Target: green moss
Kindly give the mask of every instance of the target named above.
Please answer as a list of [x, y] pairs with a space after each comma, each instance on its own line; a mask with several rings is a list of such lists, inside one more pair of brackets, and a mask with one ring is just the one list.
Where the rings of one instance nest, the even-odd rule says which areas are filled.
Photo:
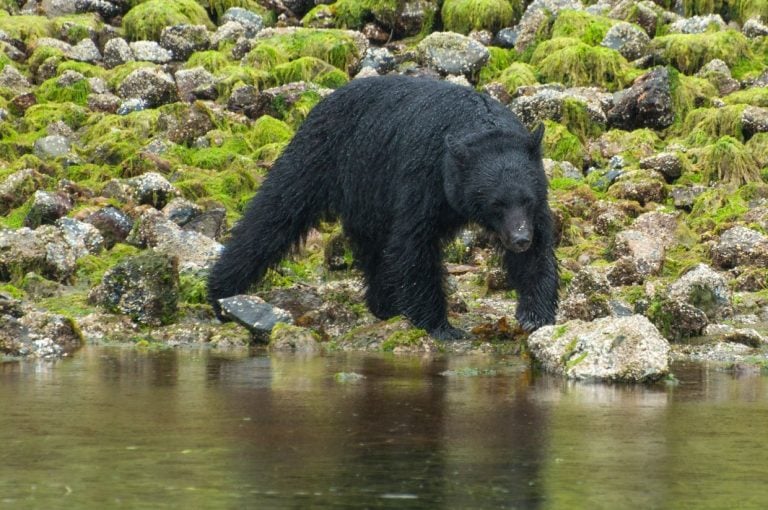
[[517, 54], [514, 49], [507, 49], [491, 46], [487, 48], [489, 51], [489, 57], [488, 61], [479, 72], [478, 77], [478, 82], [480, 86], [486, 84], [497, 78], [501, 72], [512, 64], [516, 60]]
[[268, 115], [265, 115], [258, 118], [254, 123], [248, 133], [248, 140], [252, 147], [261, 147], [268, 144], [279, 143], [287, 143], [293, 137], [293, 130], [285, 123]]
[[581, 141], [586, 143], [591, 138], [599, 136], [603, 130], [603, 126], [593, 120], [588, 113], [586, 102], [573, 98], [566, 98], [563, 102], [563, 109], [561, 123], [567, 127], [570, 132], [578, 136]]
[[754, 59], [747, 38], [742, 34], [733, 30], [710, 32], [698, 34], [673, 34], [654, 38], [651, 43], [653, 49], [661, 52], [665, 59], [686, 75], [692, 75], [711, 60], [716, 58], [733, 63], [746, 59]]
[[90, 92], [90, 85], [86, 79], [79, 80], [68, 86], [63, 86], [58, 83], [59, 78], [52, 78], [42, 83], [37, 89], [35, 93], [38, 103], [45, 103], [49, 102], [58, 103], [70, 102], [83, 107], [86, 103], [87, 97]]
[[164, 0], [149, 0], [130, 9], [123, 18], [122, 24], [126, 37], [131, 40], [159, 40], [163, 28], [180, 24], [204, 25], [210, 29], [215, 29], [204, 8], [194, 0], [175, 0], [171, 2]]
[[69, 102], [63, 103], [51, 103], [34, 105], [26, 110], [22, 124], [24, 131], [31, 132], [42, 131], [55, 121], [62, 121], [73, 130], [79, 129], [87, 120], [89, 113], [87, 109], [79, 105]]
[[51, 30], [58, 38], [63, 39], [71, 44], [75, 44], [84, 39], [89, 38], [92, 34], [96, 34], [101, 28], [102, 24], [97, 14], [93, 13], [86, 13], [84, 14], [79, 14], [60, 16], [51, 19]]
[[105, 272], [127, 257], [138, 255], [141, 251], [137, 248], [126, 244], [118, 243], [110, 250], [106, 250], [99, 254], [90, 254], [80, 258], [77, 260], [76, 273], [77, 279], [85, 282], [89, 285], [94, 285], [100, 283]]
[[317, 58], [311, 57], [301, 57], [293, 61], [275, 66], [270, 74], [268, 86], [277, 86], [294, 82], [303, 81], [315, 83], [323, 87], [332, 88], [337, 88], [347, 83], [349, 79], [346, 73], [326, 62]]
[[742, 219], [744, 214], [750, 210], [749, 202], [752, 198], [755, 190], [754, 184], [740, 188], [735, 193], [732, 187], [720, 187], [709, 190], [697, 197], [691, 211], [686, 220], [689, 225], [694, 231], [709, 234], [723, 231]]
[[287, 104], [285, 100], [280, 96], [276, 97], [271, 106], [277, 111], [279, 118], [286, 122], [290, 126], [296, 130], [312, 109], [322, 98], [319, 93], [310, 90], [301, 94], [299, 98], [291, 104]]
[[24, 292], [17, 287], [9, 283], [0, 283], [0, 293], [4, 294], [11, 297], [15, 299], [24, 299]]
[[514, 94], [517, 89], [521, 86], [532, 85], [537, 84], [538, 82], [534, 73], [534, 68], [527, 64], [515, 62], [511, 64], [500, 73], [496, 80], [501, 83], [509, 94]]
[[559, 12], [552, 27], [552, 38], [568, 37], [572, 38], [576, 38], [589, 45], [595, 46], [600, 44], [611, 27], [616, 21], [602, 16], [598, 16], [590, 14], [585, 11], [564, 10]]
[[88, 303], [87, 291], [79, 291], [75, 292], [69, 292], [63, 295], [41, 299], [35, 303], [38, 307], [52, 313], [59, 314], [71, 319], [88, 315], [97, 311], [96, 308]]
[[545, 132], [542, 144], [543, 150], [543, 156], [557, 161], [568, 161], [578, 168], [583, 168], [585, 152], [582, 144], [578, 137], [572, 133], [564, 126], [558, 123], [551, 121], [545, 121]]
[[764, 0], [730, 0], [726, 1], [720, 0], [728, 5], [728, 12], [730, 19], [743, 23], [749, 19], [755, 17], [760, 17], [763, 21], [768, 20], [768, 1]]
[[254, 69], [248, 66], [232, 65], [222, 69], [216, 76], [216, 87], [219, 97], [229, 97], [233, 90], [245, 85], [257, 86], [261, 83], [265, 83], [269, 78], [269, 74], [265, 71], [258, 69]]
[[185, 68], [189, 69], [197, 67], [201, 67], [213, 74], [219, 74], [225, 69], [233, 65], [233, 61], [228, 56], [223, 53], [218, 51], [211, 50], [209, 51], [199, 51], [192, 54], [185, 64]]
[[[701, 108], [691, 111], [685, 119], [683, 126], [683, 133], [689, 133], [687, 140], [692, 146], [700, 145], [703, 140], [711, 141], [724, 136], [731, 136], [741, 141], [745, 140], [742, 131], [742, 114], [746, 105], [733, 105], [720, 108]], [[704, 134], [705, 138], [700, 135]]]
[[474, 30], [487, 30], [494, 33], [502, 28], [511, 26], [519, 20], [522, 13], [522, 2], [518, 0], [444, 0], [441, 12], [444, 30], [466, 34]]
[[264, 51], [260, 50], [263, 45], [269, 45], [291, 60], [301, 57], [315, 57], [331, 64], [348, 73], [352, 70], [362, 56], [359, 52], [354, 40], [349, 33], [339, 30], [324, 30], [297, 28], [296, 30], [288, 33], [274, 35], [261, 40], [244, 59], [244, 63], [248, 65], [257, 65], [264, 57]]
[[553, 53], [579, 44], [578, 38], [561, 37], [544, 41], [537, 45], [531, 54], [528, 61], [532, 66], [536, 66], [547, 57]]
[[89, 162], [111, 165], [119, 165], [123, 162], [135, 156], [151, 137], [158, 132], [157, 122], [160, 111], [153, 109], [130, 113], [126, 115], [114, 115], [110, 114], [92, 115], [87, 124], [81, 139], [82, 154]]
[[64, 54], [61, 50], [48, 46], [41, 46], [37, 48], [36, 47], [27, 61], [28, 68], [32, 76], [36, 75], [40, 66], [49, 59], [54, 59], [60, 62], [65, 59]]
[[421, 340], [427, 337], [428, 335], [426, 331], [422, 329], [409, 329], [407, 330], [401, 330], [393, 332], [382, 344], [381, 349], [385, 352], [392, 352], [397, 347], [403, 346], [404, 347], [416, 346], [420, 344]]
[[726, 95], [723, 99], [726, 104], [733, 105], [740, 104], [764, 107], [768, 107], [768, 87], [756, 87], [739, 91]]
[[688, 113], [693, 109], [711, 105], [711, 97], [715, 97], [719, 94], [716, 89], [711, 83], [704, 79], [696, 77], [689, 77], [682, 74], [672, 67], [668, 67], [670, 79], [670, 87], [675, 115], [675, 125], [680, 126]]
[[537, 67], [540, 73], [546, 81], [560, 82], [567, 86], [601, 86], [609, 90], [616, 90], [625, 86], [630, 82], [629, 64], [617, 51], [602, 47], [592, 47], [580, 41], [576, 43], [555, 51], [545, 57], [539, 62]]
[[223, 204], [226, 208], [230, 219], [236, 219], [237, 215], [242, 212], [244, 205], [256, 189], [258, 181], [258, 175], [255, 169], [242, 168], [221, 170], [206, 170], [191, 168], [182, 170], [177, 172], [177, 180], [173, 183], [182, 193], [185, 198], [194, 201], [205, 198], [213, 199]]
[[66, 71], [74, 71], [79, 73], [88, 78], [94, 77], [105, 78], [109, 74], [103, 67], [83, 62], [71, 61], [64, 61], [59, 64], [57, 68], [57, 76], [59, 76]]
[[157, 66], [153, 63], [142, 61], [132, 61], [119, 65], [108, 71], [107, 77], [106, 79], [110, 89], [114, 90], [134, 71], [141, 68], [156, 68]]
[[251, 50], [247, 56], [248, 63], [256, 68], [263, 70], [270, 70], [276, 66], [290, 61], [291, 56], [285, 47], [277, 47], [270, 44], [262, 43]]
[[762, 182], [759, 165], [754, 157], [739, 140], [729, 136], [723, 136], [713, 144], [708, 146], [703, 149], [697, 165], [707, 180], [739, 186], [753, 182]]
[[754, 135], [746, 142], [745, 147], [748, 149], [755, 159], [760, 167], [764, 167], [768, 166], [768, 133], [762, 132]]
[[183, 273], [180, 274], [179, 287], [179, 301], [190, 304], [203, 304], [207, 303], [207, 278]]
[[[4, 216], [0, 216], [0, 227], [3, 227], [11, 229], [18, 229], [23, 227], [24, 220], [31, 210], [32, 202], [31, 198], [19, 207], [13, 209]], [[19, 279], [23, 274], [18, 275]]]
[[15, 16], [0, 15], [0, 31], [7, 33], [10, 37], [21, 40], [28, 44], [42, 37], [50, 37], [54, 36], [50, 20], [44, 16], [28, 15], [13, 15]]
[[266, 25], [274, 24], [275, 18], [275, 13], [264, 7], [255, 0], [197, 0], [201, 3], [206, 6], [216, 19], [220, 19], [227, 10], [232, 7], [240, 7], [257, 13], [261, 15]]

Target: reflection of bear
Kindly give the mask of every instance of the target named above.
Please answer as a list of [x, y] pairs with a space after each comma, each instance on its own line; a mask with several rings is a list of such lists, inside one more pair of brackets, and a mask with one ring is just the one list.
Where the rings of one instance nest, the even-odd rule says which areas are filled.
[[452, 339], [463, 335], [447, 321], [446, 302], [442, 285], [441, 242], [452, 237], [461, 226], [473, 221], [495, 232], [504, 248], [503, 261], [510, 285], [518, 291], [517, 319], [528, 331], [554, 321], [557, 304], [557, 267], [554, 255], [552, 219], [547, 203], [547, 184], [541, 161], [540, 148], [543, 128], [531, 135], [514, 115], [497, 102], [470, 89], [434, 80], [391, 76], [359, 79], [335, 92], [315, 107], [276, 163], [232, 233], [232, 238], [209, 276], [209, 297], [218, 313], [218, 299], [238, 294], [263, 277], [323, 215], [339, 216], [367, 282], [366, 301], [372, 313], [382, 319], [402, 314], [437, 338]]

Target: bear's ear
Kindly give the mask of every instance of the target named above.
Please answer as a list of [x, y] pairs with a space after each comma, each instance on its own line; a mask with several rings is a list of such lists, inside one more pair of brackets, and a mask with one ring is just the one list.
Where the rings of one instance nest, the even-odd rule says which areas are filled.
[[465, 165], [469, 160], [469, 156], [466, 144], [454, 136], [449, 134], [445, 136], [446, 148], [455, 161], [461, 165]]
[[540, 148], [541, 144], [545, 130], [543, 123], [539, 123], [537, 127], [533, 130], [532, 135], [533, 143], [535, 147]]

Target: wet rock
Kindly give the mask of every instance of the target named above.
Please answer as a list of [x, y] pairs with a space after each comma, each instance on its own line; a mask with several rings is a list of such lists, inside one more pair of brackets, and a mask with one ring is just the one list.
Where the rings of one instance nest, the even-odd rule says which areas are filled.
[[130, 48], [135, 59], [139, 61], [145, 61], [159, 64], [163, 64], [169, 62], [173, 59], [173, 54], [169, 50], [164, 48], [154, 41], [136, 41], [130, 43]]
[[290, 313], [280, 308], [270, 305], [260, 298], [252, 295], [239, 295], [237, 296], [221, 299], [219, 301], [223, 315], [237, 322], [245, 327], [257, 336], [263, 337], [270, 333], [278, 322], [289, 324], [294, 323]]
[[51, 18], [76, 13], [77, 9], [75, 0], [39, 0], [38, 5], [38, 11]]
[[17, 207], [26, 202], [28, 198], [32, 196], [35, 190], [44, 187], [47, 180], [47, 177], [30, 168], [26, 168], [15, 172], [0, 180], [0, 215], [5, 215], [12, 209]]
[[542, 364], [545, 370], [563, 375], [567, 378], [629, 382], [643, 382], [657, 380], [668, 373], [669, 344], [650, 321], [640, 314], [627, 317], [601, 318], [589, 323], [577, 320], [554, 326], [546, 326], [534, 332], [528, 339], [529, 350], [533, 357]]
[[80, 41], [67, 52], [67, 56], [73, 60], [91, 63], [94, 63], [102, 60], [102, 56], [94, 42], [90, 38], [85, 38]]
[[[379, 44], [385, 44], [390, 38], [389, 32], [383, 29], [377, 23], [366, 23], [361, 32], [371, 42]], [[329, 12], [327, 20], [330, 26], [324, 28], [332, 28], [334, 23], [332, 16]], [[320, 13], [319, 12], [317, 22], [321, 24], [324, 22]]]
[[663, 331], [665, 337], [675, 341], [685, 338], [700, 336], [709, 323], [707, 315], [700, 309], [684, 301], [662, 299], [656, 307], [648, 312], [656, 326]]
[[19, 277], [31, 271], [37, 272], [47, 278], [61, 282], [68, 282], [74, 273], [77, 253], [71, 248], [63, 232], [59, 229], [50, 225], [44, 225], [36, 229], [22, 228], [15, 230], [0, 229], [0, 280], [8, 281], [14, 276]]
[[84, 221], [96, 227], [103, 236], [105, 247], [109, 249], [113, 247], [116, 243], [125, 241], [133, 226], [133, 221], [129, 216], [119, 209], [112, 206], [107, 206], [89, 215]]
[[0, 71], [0, 88], [4, 88], [9, 90], [15, 94], [22, 94], [30, 91], [32, 86], [25, 76], [18, 71], [13, 65], [7, 64]]
[[213, 75], [202, 67], [194, 67], [196, 68], [180, 70], [175, 73], [175, 79], [180, 100], [190, 102], [200, 99], [215, 99], [218, 93], [215, 88], [215, 79]]
[[139, 204], [146, 204], [151, 205], [157, 209], [162, 209], [168, 202], [171, 198], [179, 195], [179, 193], [167, 179], [161, 175], [155, 172], [148, 172], [138, 176], [124, 181], [131, 189], [134, 201]]
[[67, 242], [74, 252], [76, 259], [91, 254], [96, 254], [102, 251], [105, 245], [104, 239], [99, 230], [91, 224], [80, 221], [73, 218], [61, 218], [56, 221], [55, 225], [59, 228], [64, 235]]
[[515, 48], [515, 44], [518, 38], [518, 30], [513, 27], [506, 27], [508, 28], [503, 28], [497, 32], [493, 40], [492, 45], [500, 47], [507, 49]]
[[210, 238], [194, 231], [184, 231], [158, 211], [154, 209], [148, 209], [137, 221], [132, 232], [126, 241], [132, 244], [142, 247], [146, 246], [154, 248], [156, 252], [171, 255], [178, 257], [181, 273], [195, 273], [209, 269], [221, 251], [222, 245]]
[[218, 27], [215, 33], [210, 38], [210, 46], [215, 49], [218, 49], [221, 43], [226, 42], [235, 42], [239, 39], [245, 36], [245, 28], [239, 22], [229, 21]]
[[164, 216], [176, 224], [181, 227], [202, 213], [203, 208], [183, 198], [174, 198], [161, 210]]
[[671, 285], [668, 290], [668, 299], [685, 302], [699, 309], [706, 314], [710, 320], [718, 320], [731, 315], [732, 311], [730, 300], [730, 292], [727, 281], [723, 276], [704, 264], [699, 264], [687, 272]]
[[105, 273], [101, 283], [89, 293], [89, 301], [106, 309], [111, 312], [127, 315], [136, 322], [143, 325], [156, 326], [172, 322], [175, 318], [177, 310], [179, 287], [178, 265], [175, 257], [157, 253], [147, 252], [139, 255], [123, 259]]
[[689, 18], [684, 18], [674, 22], [670, 25], [669, 29], [671, 33], [697, 34], [706, 32], [711, 25], [715, 25], [718, 30], [727, 28], [725, 23], [719, 14], [706, 14], [708, 15], [697, 16], [693, 16]]
[[108, 40], [104, 47], [104, 63], [107, 68], [112, 68], [135, 60], [134, 54], [126, 40], [119, 37]]
[[596, 231], [602, 235], [610, 235], [620, 230], [629, 223], [629, 216], [625, 210], [617, 203], [605, 200], [600, 200], [592, 206], [591, 219]]
[[163, 105], [177, 100], [176, 85], [171, 76], [159, 69], [153, 68], [140, 68], [130, 73], [118, 86], [118, 94], [124, 99], [137, 99], [145, 102], [151, 107]]
[[140, 332], [140, 326], [129, 318], [123, 315], [117, 315], [109, 313], [97, 312], [78, 319], [77, 323], [85, 341], [90, 344], [97, 344], [105, 342], [128, 342]]
[[269, 336], [269, 342], [268, 349], [273, 352], [293, 352], [303, 354], [312, 354], [321, 352], [322, 349], [319, 343], [317, 334], [309, 329], [303, 327], [286, 324], [276, 324]]
[[78, 13], [93, 12], [98, 13], [101, 17], [103, 19], [108, 21], [124, 13], [128, 6], [128, 4], [122, 0], [108, 1], [110, 0], [76, 0], [75, 4]]
[[244, 85], [233, 90], [227, 102], [227, 109], [230, 111], [244, 114], [250, 118], [256, 118], [259, 116], [260, 108], [259, 92], [257, 88], [249, 85]]
[[710, 324], [704, 330], [703, 335], [718, 337], [720, 341], [724, 342], [742, 344], [754, 348], [762, 347], [768, 345], [768, 340], [762, 335], [752, 328], [737, 328], [731, 325], [719, 324]]
[[31, 206], [23, 221], [23, 226], [34, 229], [43, 224], [52, 224], [58, 219], [65, 215], [71, 210], [73, 205], [71, 199], [66, 193], [60, 192], [51, 192], [39, 190], [34, 193]]
[[532, 88], [517, 91], [522, 94], [512, 100], [510, 104], [510, 108], [526, 126], [532, 129], [538, 124], [546, 120], [551, 120], [559, 122], [563, 119], [565, 101], [576, 101], [583, 104], [589, 119], [598, 129], [603, 129], [607, 123], [607, 119], [603, 109], [603, 93], [594, 89], [584, 89], [578, 88], [559, 90], [550, 85], [530, 87]]
[[219, 21], [220, 24], [225, 24], [229, 22], [238, 22], [245, 30], [245, 36], [248, 38], [252, 38], [264, 28], [264, 22], [262, 17], [256, 13], [243, 8], [231, 7], [223, 14]]
[[661, 130], [670, 126], [674, 121], [674, 114], [668, 69], [664, 67], [659, 67], [636, 79], [630, 88], [619, 93], [614, 106], [608, 113], [608, 121], [611, 126], [626, 130], [631, 130], [644, 127]]
[[31, 106], [37, 104], [37, 99], [34, 93], [29, 92], [18, 95], [12, 98], [9, 107], [12, 113], [16, 114], [18, 116], [22, 117]]
[[673, 187], [670, 192], [675, 208], [689, 210], [692, 208], [696, 198], [709, 189], [701, 185], [692, 185], [690, 186], [683, 186]]
[[120, 107], [122, 102], [118, 96], [110, 93], [104, 94], [89, 94], [87, 98], [87, 105], [90, 110], [95, 112], [116, 113]]
[[673, 247], [677, 244], [677, 237], [678, 223], [676, 214], [666, 213], [655, 211], [640, 214], [635, 220], [632, 225], [632, 229], [639, 231], [650, 237], [654, 238], [660, 242], [666, 249]]
[[213, 208], [205, 211], [193, 218], [181, 228], [186, 231], [199, 233], [211, 239], [221, 240], [226, 232], [226, 209], [222, 208]]
[[[406, 0], [397, 10], [395, 16], [394, 31], [401, 36], [411, 36], [419, 34], [423, 29], [428, 19], [434, 17], [436, 11], [436, 7], [435, 3], [428, 0]], [[389, 24], [388, 19], [390, 15], [386, 14], [377, 20], [383, 25]]]
[[565, 9], [576, 10], [583, 10], [582, 2], [575, 0], [534, 0], [528, 4], [522, 16], [520, 21], [516, 27], [518, 34], [515, 44], [515, 48], [518, 52], [522, 52], [535, 42], [537, 33], [549, 23], [552, 15], [556, 15], [560, 11]]
[[70, 152], [71, 140], [65, 137], [56, 135], [51, 135], [40, 138], [36, 140], [33, 149], [34, 155], [42, 159], [54, 159], [58, 157], [65, 156]]
[[386, 48], [380, 48], [372, 47], [367, 50], [361, 62], [361, 68], [369, 68], [373, 69], [380, 74], [384, 74], [394, 69], [396, 62], [394, 55]]
[[466, 36], [450, 32], [434, 32], [422, 40], [417, 47], [418, 56], [420, 63], [441, 73], [458, 75], [463, 74], [474, 74], [489, 60], [489, 51], [481, 44]]
[[614, 242], [614, 253], [617, 258], [628, 257], [633, 261], [639, 273], [644, 276], [655, 275], [660, 274], [664, 262], [665, 250], [663, 243], [657, 238], [646, 234], [637, 230], [624, 230], [616, 235]]
[[650, 42], [649, 36], [641, 29], [631, 23], [623, 22], [619, 22], [609, 29], [601, 43], [601, 46], [616, 50], [628, 60], [635, 60], [645, 55], [648, 49]]
[[742, 132], [747, 139], [758, 133], [768, 132], [768, 108], [760, 107], [752, 105], [748, 105], [742, 112], [741, 121]]
[[59, 283], [47, 279], [33, 272], [28, 272], [24, 277], [19, 287], [25, 292], [27, 298], [31, 300], [38, 300], [62, 295], [66, 287]]
[[198, 138], [205, 135], [209, 131], [215, 128], [210, 113], [205, 107], [197, 105], [184, 105], [171, 112], [163, 113], [158, 120], [158, 127], [166, 133], [167, 139], [176, 144], [190, 145]]
[[721, 96], [727, 95], [740, 89], [740, 85], [738, 81], [732, 78], [731, 72], [726, 63], [719, 59], [713, 59], [701, 68], [696, 74], [696, 76], [703, 77], [712, 83], [718, 90]]
[[645, 277], [638, 269], [636, 261], [630, 257], [621, 257], [608, 267], [606, 276], [611, 285], [615, 286], [619, 286], [639, 284], [643, 282]]
[[762, 37], [768, 35], [768, 27], [762, 22], [761, 18], [751, 18], [745, 22], [742, 28], [742, 32], [746, 37], [751, 38], [755, 38]]
[[610, 285], [604, 273], [593, 268], [587, 267], [578, 272], [570, 283], [566, 297], [561, 301], [558, 312], [558, 322], [576, 319], [591, 321], [600, 317], [610, 316], [612, 312], [610, 304]]
[[119, 115], [127, 115], [131, 113], [146, 110], [152, 106], [147, 100], [139, 98], [132, 98], [121, 101], [120, 105], [115, 113]]
[[641, 169], [650, 169], [658, 172], [663, 175], [667, 182], [671, 182], [682, 176], [683, 167], [683, 163], [679, 155], [673, 152], [663, 152], [656, 155], [640, 160], [639, 165]]
[[5, 293], [0, 292], [0, 317], [7, 316], [18, 318], [23, 315], [22, 302]]
[[725, 269], [729, 269], [739, 265], [768, 267], [768, 237], [754, 230], [741, 226], [735, 226], [722, 233], [717, 243], [711, 248], [711, 257], [716, 266]]
[[619, 175], [616, 181], [610, 187], [608, 191], [610, 196], [621, 199], [632, 200], [639, 202], [642, 206], [648, 203], [662, 203], [666, 195], [666, 191], [664, 183], [661, 179], [639, 177], [641, 178], [634, 178], [629, 174]]
[[204, 25], [188, 25], [184, 24], [167, 27], [162, 30], [160, 38], [160, 45], [171, 52], [173, 59], [180, 61], [186, 61], [194, 52], [207, 50], [210, 45], [210, 37], [206, 28]]
[[0, 354], [17, 357], [26, 357], [46, 359], [53, 359], [68, 355], [81, 346], [83, 338], [73, 320], [60, 315], [36, 311], [25, 314], [22, 318], [16, 318], [6, 315], [0, 315]]

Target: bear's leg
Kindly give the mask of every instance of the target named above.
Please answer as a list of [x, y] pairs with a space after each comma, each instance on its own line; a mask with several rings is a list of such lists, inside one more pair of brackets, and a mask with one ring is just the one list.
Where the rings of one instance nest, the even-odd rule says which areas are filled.
[[544, 325], [554, 323], [558, 304], [558, 286], [559, 282], [557, 264], [552, 247], [540, 249], [535, 245], [521, 253], [505, 251], [503, 261], [510, 286], [516, 290], [518, 295], [518, 303], [516, 313], [516, 318], [521, 327], [527, 331], [532, 331]]
[[465, 336], [464, 332], [450, 325], [447, 318], [446, 296], [443, 288], [444, 270], [441, 260], [442, 253], [439, 243], [430, 237], [428, 232], [416, 232], [412, 231], [408, 237], [399, 238], [395, 234], [385, 250], [385, 268], [384, 275], [393, 285], [398, 310], [406, 316], [416, 327], [425, 329], [432, 336], [441, 340], [455, 340]]
[[363, 248], [354, 251], [356, 258], [364, 274], [367, 287], [365, 296], [367, 305], [373, 315], [382, 320], [386, 320], [399, 314], [395, 301], [395, 295], [390, 283], [386, 281], [386, 275], [382, 268], [382, 264], [381, 255], [373, 250]]
[[218, 300], [243, 293], [254, 283], [262, 279], [267, 269], [277, 264], [302, 238], [317, 221], [325, 202], [321, 184], [315, 179], [294, 179], [290, 171], [276, 166], [292, 165], [293, 158], [283, 156], [271, 171], [280, 173], [272, 174], [265, 180], [256, 196], [250, 201], [242, 218], [232, 229], [231, 238], [211, 270], [208, 279], [208, 298], [217, 316], [221, 317]]

